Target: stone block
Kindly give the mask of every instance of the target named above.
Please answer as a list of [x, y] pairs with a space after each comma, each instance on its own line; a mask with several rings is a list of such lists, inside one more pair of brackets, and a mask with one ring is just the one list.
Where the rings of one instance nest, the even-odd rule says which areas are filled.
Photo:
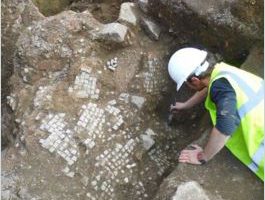
[[141, 26], [150, 38], [154, 40], [158, 40], [161, 32], [161, 28], [153, 21], [149, 19], [142, 17], [140, 22]]
[[119, 23], [108, 23], [110, 24], [105, 24], [95, 35], [95, 39], [101, 39], [105, 41], [119, 43], [121, 43], [125, 41], [128, 30], [128, 27]]
[[131, 96], [131, 103], [135, 104], [140, 110], [143, 106], [145, 101], [145, 98], [144, 97], [136, 96]]
[[149, 150], [155, 143], [155, 142], [150, 135], [148, 135], [142, 134], [141, 136], [143, 147], [147, 150]]
[[197, 200], [209, 200], [208, 196], [206, 194], [203, 189], [198, 183], [194, 181], [190, 181], [190, 182], [183, 183], [180, 185], [179, 186], [175, 194], [172, 199], [173, 200], [192, 200], [196, 199]]
[[120, 10], [118, 21], [122, 23], [123, 22], [127, 24], [133, 25], [136, 26], [137, 24], [138, 19], [136, 11], [136, 7], [135, 3], [127, 2], [126, 2], [122, 4]]

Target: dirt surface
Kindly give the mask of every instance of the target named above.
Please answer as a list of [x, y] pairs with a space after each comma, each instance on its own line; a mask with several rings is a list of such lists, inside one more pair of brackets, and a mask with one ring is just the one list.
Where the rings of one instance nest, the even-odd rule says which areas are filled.
[[[69, 83], [73, 82], [80, 68], [73, 68], [65, 79], [57, 81], [53, 84], [47, 79], [43, 78], [34, 86], [29, 85], [24, 88], [24, 84], [15, 84], [14, 91], [19, 91], [19, 110], [23, 112], [16, 116], [22, 120], [20, 138], [15, 147], [8, 148], [2, 154], [2, 171], [7, 172], [3, 176], [8, 179], [10, 173], [20, 181], [12, 187], [4, 188], [4, 191], [11, 191], [16, 194], [18, 198], [23, 198], [19, 191], [27, 191], [25, 195], [38, 199], [86, 199], [90, 195], [97, 199], [152, 199], [164, 176], [170, 173], [177, 163], [177, 153], [181, 147], [192, 141], [194, 137], [185, 137], [184, 130], [187, 130], [187, 125], [177, 125], [173, 128], [166, 126], [166, 119], [169, 105], [166, 96], [157, 95], [159, 91], [155, 92], [150, 101], [155, 101], [152, 107], [139, 110], [136, 106], [119, 103], [119, 108], [131, 112], [126, 119], [122, 132], [113, 133], [114, 139], [109, 142], [104, 141], [99, 138], [95, 139], [97, 146], [88, 152], [85, 147], [79, 146], [79, 159], [73, 166], [68, 166], [59, 154], [51, 153], [40, 145], [40, 140], [49, 137], [48, 133], [38, 128], [44, 123], [40, 120], [36, 120], [37, 116], [44, 116], [50, 113], [68, 113], [66, 119], [69, 123], [69, 127], [74, 127], [79, 117], [77, 111], [88, 101], [71, 97], [67, 91]], [[154, 42], [140, 29], [131, 46], [114, 50], [98, 46], [93, 46], [101, 60], [100, 64], [91, 65], [94, 71], [101, 70], [105, 73], [97, 74], [101, 81], [98, 86], [102, 91], [106, 91], [105, 96], [100, 97], [98, 108], [104, 108], [109, 100], [116, 99], [118, 94], [125, 92], [131, 94], [144, 95], [140, 77], [135, 79], [135, 74], [140, 76], [146, 68], [149, 59], [158, 58], [163, 66], [167, 58], [172, 39], [169, 35], [163, 34], [160, 41]], [[111, 165], [117, 167], [121, 166], [121, 171], [114, 177], [104, 165], [96, 167], [94, 163], [101, 163], [95, 158], [106, 151], [110, 152], [116, 148], [117, 144], [124, 145], [129, 141], [126, 137], [131, 138], [135, 142], [133, 150], [126, 158], [127, 165], [132, 165], [136, 167], [128, 168], [123, 162], [117, 165], [111, 161]], [[91, 11], [99, 21], [110, 22], [116, 18], [119, 5], [117, 1], [111, 4], [105, 3], [94, 5], [101, 8]], [[51, 101], [45, 100], [43, 105], [36, 109], [33, 102], [38, 87], [48, 85], [53, 96]], [[137, 138], [149, 128], [154, 131], [156, 144], [149, 153], [145, 151]], [[102, 61], [106, 61], [116, 56], [120, 66], [115, 72], [104, 72]], [[112, 190], [108, 193], [101, 188], [104, 183], [108, 184]], [[110, 116], [110, 121], [115, 120], [115, 116]], [[192, 130], [196, 126], [194, 117]], [[94, 185], [96, 179], [99, 189]], [[13, 82], [20, 81], [13, 77]], [[164, 90], [168, 93], [169, 87]], [[123, 132], [128, 133], [125, 137]]]
[[[202, 124], [201, 117], [205, 111], [201, 105], [193, 110], [177, 114], [174, 119], [173, 126], [167, 126], [168, 109], [172, 99], [183, 100], [193, 93], [190, 91], [174, 95], [175, 86], [169, 79], [167, 72], [167, 61], [173, 50], [186, 42], [180, 39], [179, 44], [167, 32], [162, 32], [159, 41], [153, 41], [140, 28], [133, 31], [133, 40], [131, 45], [114, 49], [98, 42], [92, 43], [89, 53], [97, 56], [89, 56], [78, 63], [72, 63], [71, 69], [65, 74], [44, 77], [31, 85], [22, 83], [21, 78], [13, 76], [11, 80], [14, 86], [13, 90], [18, 97], [18, 108], [16, 115], [20, 131], [15, 147], [10, 147], [2, 151], [2, 180], [6, 180], [2, 185], [2, 199], [27, 199], [42, 200], [46, 199], [57, 200], [89, 199], [96, 200], [153, 199], [161, 183], [178, 165], [177, 156], [181, 149], [199, 137], [209, 124]], [[42, 142], [52, 135], [51, 128], [40, 128], [50, 123], [55, 118], [67, 128], [63, 129], [70, 141], [64, 143], [78, 158], [73, 164], [69, 164], [59, 153], [58, 148], [54, 151], [43, 146]], [[68, 8], [81, 13], [84, 8], [90, 10], [96, 19], [103, 23], [109, 23], [117, 20], [121, 1], [104, 2], [91, 4], [81, 1], [73, 4]], [[87, 64], [93, 72], [89, 73], [98, 79], [97, 85], [102, 95], [98, 99], [78, 98], [68, 91]], [[144, 86], [146, 74], [150, 73], [150, 65], [159, 67], [156, 75], [159, 85], [149, 93], [146, 92]], [[78, 125], [84, 110], [92, 104], [96, 106], [93, 119], [91, 125], [84, 130]], [[144, 149], [140, 136], [150, 129], [154, 132], [152, 136], [155, 143], [149, 150]], [[140, 108], [134, 103], [118, 99], [123, 92], [129, 94], [131, 99], [133, 95], [145, 98], [144, 106]], [[115, 72], [104, 69], [105, 62], [115, 57], [119, 58], [119, 66]], [[100, 111], [104, 111], [105, 115], [104, 122], [97, 122], [96, 127], [92, 127], [94, 121], [99, 115]], [[124, 122], [117, 131], [107, 131], [122, 117]], [[83, 142], [89, 134], [96, 145], [91, 148], [87, 147]], [[119, 109], [119, 114], [108, 113], [107, 108], [112, 100], [116, 101], [112, 108]], [[225, 191], [239, 181], [225, 182], [224, 191], [220, 186], [219, 193]], [[221, 182], [219, 177], [210, 177], [210, 183]], [[259, 183], [253, 180], [253, 184], [259, 184], [257, 191], [261, 197], [262, 190]], [[249, 197], [244, 192], [238, 196], [244, 200]], [[38, 97], [38, 92], [42, 88], [46, 95]], [[207, 189], [214, 193], [216, 189], [212, 184]], [[229, 195], [222, 195], [225, 199], [229, 199]], [[94, 128], [96, 133], [90, 132]], [[56, 124], [55, 130], [60, 125]], [[88, 59], [92, 57], [96, 60]], [[102, 128], [97, 132], [97, 128]]]

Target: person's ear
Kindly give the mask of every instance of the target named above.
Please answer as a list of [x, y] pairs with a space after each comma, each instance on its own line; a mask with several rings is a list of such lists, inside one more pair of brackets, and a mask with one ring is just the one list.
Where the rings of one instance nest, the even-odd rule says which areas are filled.
[[195, 84], [200, 82], [200, 79], [199, 78], [194, 76], [194, 77], [191, 78], [191, 82], [194, 83], [195, 83]]

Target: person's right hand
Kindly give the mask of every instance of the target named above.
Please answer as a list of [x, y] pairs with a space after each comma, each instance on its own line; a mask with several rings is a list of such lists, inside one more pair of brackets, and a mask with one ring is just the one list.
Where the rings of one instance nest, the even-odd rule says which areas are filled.
[[170, 112], [175, 111], [173, 110], [177, 111], [185, 109], [185, 103], [181, 102], [176, 102], [175, 105], [171, 104], [170, 108]]

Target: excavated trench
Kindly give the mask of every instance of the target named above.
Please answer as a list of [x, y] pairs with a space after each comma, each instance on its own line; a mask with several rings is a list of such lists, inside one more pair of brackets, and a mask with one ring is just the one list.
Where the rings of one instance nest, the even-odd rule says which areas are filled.
[[40, 12], [45, 16], [47, 17], [50, 16], [55, 15], [63, 11], [63, 10], [67, 10], [69, 6], [73, 3], [73, 0], [32, 0], [33, 3], [38, 7]]
[[[127, 55], [120, 49], [110, 51], [105, 49], [99, 53], [106, 59], [116, 55], [122, 55], [128, 58], [128, 65], [132, 64], [135, 60], [129, 56], [131, 52], [140, 50], [148, 52], [152, 55], [162, 52], [159, 58], [161, 66], [165, 66], [163, 70], [164, 75], [167, 80], [158, 95], [157, 93], [148, 95], [150, 108], [144, 108], [140, 113], [136, 120], [126, 130], [142, 132], [151, 129], [155, 135], [154, 138], [155, 144], [146, 151], [141, 148], [137, 149], [132, 157], [128, 159], [132, 166], [137, 165], [137, 169], [128, 167], [128, 173], [121, 168], [122, 174], [118, 170], [116, 182], [113, 177], [109, 180], [109, 174], [105, 174], [106, 167], [101, 163], [100, 172], [94, 164], [99, 161], [91, 159], [95, 155], [103, 155], [115, 147], [115, 142], [119, 144], [129, 143], [119, 136], [116, 141], [112, 141], [104, 147], [104, 143], [100, 145], [87, 154], [85, 148], [80, 150], [82, 155], [77, 167], [75, 169], [70, 167], [62, 170], [63, 162], [56, 156], [52, 158], [45, 153], [40, 153], [40, 147], [31, 144], [30, 150], [32, 155], [38, 156], [35, 161], [27, 157], [17, 159], [21, 162], [17, 175], [21, 177], [21, 182], [28, 186], [33, 183], [32, 188], [27, 188], [32, 196], [39, 196], [49, 199], [56, 197], [53, 199], [80, 199], [88, 197], [92, 199], [109, 199], [113, 198], [111, 192], [115, 191], [115, 199], [153, 199], [163, 179], [169, 175], [175, 168], [178, 165], [177, 158], [179, 151], [192, 142], [200, 137], [201, 133], [210, 127], [205, 109], [200, 105], [193, 109], [177, 113], [174, 117], [171, 125], [167, 124], [170, 104], [176, 101], [184, 101], [193, 94], [187, 87], [176, 94], [175, 85], [166, 74], [167, 61], [174, 50], [186, 45], [195, 46], [184, 41], [178, 41], [165, 33], [160, 41], [155, 43], [148, 39], [143, 32], [139, 31], [135, 44], [130, 47], [124, 47], [128, 49]], [[104, 24], [114, 22], [119, 15], [121, 0], [111, 1], [82, 1], [67, 0], [49, 1], [33, 0], [34, 3], [45, 16], [52, 16], [69, 9], [78, 12], [89, 10], [97, 20]], [[132, 84], [128, 86], [128, 94], [140, 91], [137, 85], [137, 80], [132, 80]], [[38, 143], [38, 139], [30, 135], [27, 146], [32, 142]], [[47, 163], [53, 163], [46, 169], [39, 170], [39, 167], [44, 167], [47, 159]], [[42, 189], [42, 183], [47, 184], [46, 188], [51, 194], [44, 194], [46, 190]], [[240, 59], [236, 58], [235, 62], [240, 63], [244, 60], [246, 55], [243, 55]], [[68, 174], [72, 171], [75, 171], [75, 178]], [[60, 196], [57, 191], [66, 191]], [[66, 177], [60, 177], [61, 170]], [[58, 178], [58, 180], [54, 180], [53, 172]], [[135, 112], [135, 107], [131, 107], [132, 111]], [[113, 162], [110, 167], [115, 166], [115, 162]], [[32, 174], [37, 176], [32, 179]], [[66, 185], [59, 185], [64, 182]], [[37, 132], [37, 136], [42, 134]], [[68, 181], [71, 176], [71, 182]], [[110, 55], [102, 55], [105, 53]], [[144, 68], [140, 65], [140, 69]], [[74, 189], [71, 185], [75, 185]]]
[[65, 10], [72, 10], [76, 12], [82, 12], [86, 10], [87, 10], [93, 14], [95, 18], [96, 19], [103, 23], [109, 23], [115, 21], [118, 17], [120, 8], [120, 4], [124, 1], [120, 0], [115, 0], [110, 2], [105, 0], [92, 0], [88, 1], [84, 0], [32, 0], [32, 1], [39, 9], [42, 14], [47, 17], [55, 15]]

